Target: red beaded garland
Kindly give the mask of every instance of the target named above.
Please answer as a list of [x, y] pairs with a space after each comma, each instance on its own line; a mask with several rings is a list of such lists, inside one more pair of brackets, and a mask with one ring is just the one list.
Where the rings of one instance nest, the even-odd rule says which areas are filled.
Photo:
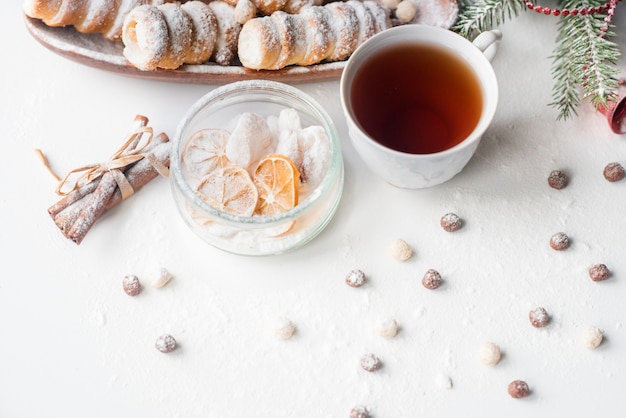
[[541, 14], [566, 17], [569, 16], [574, 16], [582, 15], [580, 16], [598, 14], [606, 11], [607, 15], [604, 19], [606, 26], [601, 27], [599, 36], [603, 37], [608, 30], [608, 26], [611, 24], [617, 4], [617, 2], [622, 0], [611, 0], [603, 5], [595, 7], [583, 7], [571, 9], [564, 9], [552, 8], [536, 5], [529, 0], [525, 0], [525, 4], [527, 8]]
[[601, 6], [593, 7], [587, 7], [589, 8], [582, 7], [575, 9], [570, 10], [566, 9], [561, 10], [556, 8], [554, 9], [533, 4], [531, 1], [526, 1], [527, 8], [533, 10], [538, 13], [542, 13], [546, 15], [552, 14], [556, 16], [561, 15], [565, 16], [570, 15], [575, 16], [579, 14], [583, 15], [601, 13], [607, 10], [607, 14], [612, 15], [614, 14], [615, 4], [618, 0], [613, 0], [608, 2]]

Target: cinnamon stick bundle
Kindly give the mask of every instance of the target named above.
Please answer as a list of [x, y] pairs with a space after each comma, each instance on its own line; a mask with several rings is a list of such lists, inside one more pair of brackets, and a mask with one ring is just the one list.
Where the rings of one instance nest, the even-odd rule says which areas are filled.
[[[57, 192], [65, 196], [48, 208], [48, 212], [64, 236], [79, 245], [95, 223], [105, 211], [116, 205], [142, 187], [160, 174], [166, 177], [169, 173], [170, 153], [171, 146], [168, 136], [162, 133], [152, 138], [151, 128], [146, 128], [148, 119], [140, 115], [135, 118], [133, 132], [125, 144], [108, 163], [88, 166], [70, 172], [57, 188]], [[62, 192], [73, 173], [80, 173], [81, 177], [73, 182], [73, 186], [69, 192]], [[143, 142], [143, 135], [148, 135], [148, 140]]]

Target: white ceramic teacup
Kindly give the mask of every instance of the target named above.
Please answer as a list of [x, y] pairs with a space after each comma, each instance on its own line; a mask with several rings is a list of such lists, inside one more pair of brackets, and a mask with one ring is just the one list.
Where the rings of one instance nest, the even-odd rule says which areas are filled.
[[[484, 32], [472, 42], [449, 30], [426, 25], [405, 25], [383, 31], [369, 39], [356, 50], [349, 59], [341, 77], [340, 90], [342, 104], [352, 142], [356, 150], [369, 169], [394, 186], [413, 189], [435, 186], [449, 180], [462, 170], [474, 154], [482, 136], [494, 117], [498, 100], [498, 83], [490, 61], [495, 56], [501, 35], [499, 31]], [[405, 58], [397, 58], [411, 54], [399, 54], [394, 59], [395, 67], [385, 68], [385, 78], [366, 85], [355, 83], [355, 78], [363, 68], [367, 68], [379, 53], [404, 44], [427, 46], [442, 50], [460, 59], [460, 63], [468, 67], [474, 75], [473, 81], [482, 96], [475, 107], [475, 121], [467, 127], [455, 145], [439, 151], [407, 151], [391, 145], [383, 145], [380, 136], [394, 137], [393, 128], [376, 131], [377, 139], [363, 127], [368, 124], [372, 114], [364, 117], [357, 115], [360, 102], [370, 100], [366, 95], [374, 92], [378, 85], [394, 85], [398, 64]], [[407, 122], [412, 128], [405, 133], [412, 142], [414, 130], [416, 140], [429, 141], [424, 137], [434, 124], [445, 129], [449, 122], [436, 123], [436, 117], [424, 116], [413, 118], [409, 112], [404, 118], [415, 119]], [[457, 114], [463, 113], [465, 95], [451, 91], [440, 94], [445, 105], [455, 106]], [[394, 93], [387, 92], [373, 100], [368, 106], [384, 113], [388, 107], [393, 107]], [[403, 85], [392, 87], [400, 91], [410, 87], [415, 79], [410, 79]], [[449, 83], [440, 81], [436, 88]], [[417, 97], [422, 93], [411, 92]], [[464, 77], [451, 77], [456, 80]]]

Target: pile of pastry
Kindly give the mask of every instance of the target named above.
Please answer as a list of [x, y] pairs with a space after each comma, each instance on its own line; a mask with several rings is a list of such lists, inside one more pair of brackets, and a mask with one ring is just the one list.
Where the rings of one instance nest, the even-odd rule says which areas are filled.
[[109, 40], [124, 43], [123, 54], [130, 63], [141, 70], [174, 69], [186, 64], [202, 64], [210, 62], [225, 66], [238, 65], [257, 70], [275, 70], [294, 65], [303, 66], [347, 59], [358, 46], [374, 34], [396, 25], [418, 23], [449, 28], [453, 24], [458, 12], [456, 0], [191, 0], [184, 1], [163, 0], [25, 0], [24, 11], [27, 16], [42, 20], [47, 26], [73, 26], [81, 33], [99, 33]]

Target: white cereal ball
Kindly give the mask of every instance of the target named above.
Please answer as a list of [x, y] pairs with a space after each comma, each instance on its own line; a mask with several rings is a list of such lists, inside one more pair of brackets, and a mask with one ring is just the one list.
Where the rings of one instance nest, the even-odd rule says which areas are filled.
[[150, 278], [150, 282], [153, 288], [161, 288], [168, 284], [171, 280], [173, 276], [170, 273], [166, 268], [161, 268], [151, 273]]
[[391, 245], [391, 254], [394, 259], [401, 261], [405, 261], [411, 258], [413, 254], [413, 250], [407, 242], [403, 240], [398, 238], [393, 241]]
[[491, 342], [485, 342], [480, 348], [478, 355], [480, 360], [483, 364], [492, 366], [497, 364], [501, 358], [501, 351], [500, 347], [496, 344]]
[[583, 331], [581, 337], [582, 342], [586, 347], [590, 349], [594, 349], [598, 347], [602, 342], [604, 337], [602, 332], [599, 328], [592, 326], [587, 326]]
[[409, 0], [402, 0], [397, 6], [395, 13], [398, 20], [403, 23], [407, 23], [413, 20], [417, 13], [417, 5], [413, 1]]
[[453, 385], [452, 381], [450, 377], [442, 373], [438, 373], [435, 377], [435, 384], [438, 389], [451, 389]]
[[390, 339], [395, 337], [399, 331], [399, 327], [397, 323], [394, 319], [387, 319], [378, 322], [375, 327], [375, 331], [379, 336]]
[[294, 334], [296, 330], [294, 323], [288, 319], [283, 317], [275, 319], [272, 325], [273, 333], [276, 338], [283, 340], [287, 340], [291, 338]]

